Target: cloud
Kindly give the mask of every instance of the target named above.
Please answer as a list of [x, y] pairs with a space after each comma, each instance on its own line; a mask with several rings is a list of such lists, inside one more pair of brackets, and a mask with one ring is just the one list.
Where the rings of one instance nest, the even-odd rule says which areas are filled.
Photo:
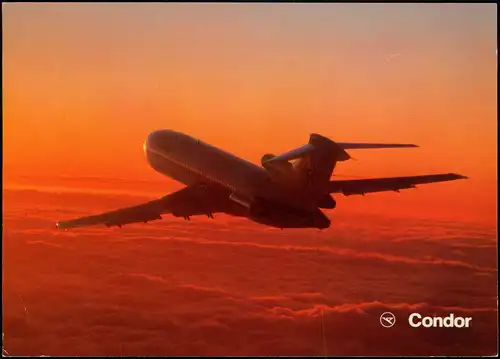
[[63, 248], [63, 246], [57, 243], [50, 242], [41, 240], [32, 240], [25, 243], [33, 245], [39, 245], [52, 247], [59, 248]]
[[[268, 229], [243, 220], [221, 217], [214, 221], [202, 218], [186, 222], [171, 218], [145, 225], [133, 225], [118, 229], [92, 227], [66, 232], [57, 231], [50, 226], [54, 217], [63, 214], [68, 202], [73, 214], [84, 214], [101, 208], [118, 206], [124, 200], [102, 195], [98, 206], [69, 194], [55, 202], [45, 195], [12, 193], [5, 203], [4, 238], [3, 322], [6, 348], [12, 355], [195, 355], [297, 355], [362, 355], [490, 355], [495, 353], [497, 338], [497, 287], [495, 234], [486, 229], [467, 228], [455, 223], [400, 222], [389, 225], [381, 219], [340, 216], [342, 225], [323, 231], [284, 231]], [[432, 328], [410, 328], [405, 321], [412, 310], [427, 315], [453, 314], [473, 317], [473, 325], [467, 329]], [[380, 327], [379, 318], [384, 311], [393, 311], [398, 321], [391, 329]]]

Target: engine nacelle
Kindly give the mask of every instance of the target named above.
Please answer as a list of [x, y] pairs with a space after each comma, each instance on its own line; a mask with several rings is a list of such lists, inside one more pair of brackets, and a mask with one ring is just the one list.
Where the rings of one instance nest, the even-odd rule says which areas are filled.
[[292, 164], [287, 161], [278, 161], [272, 162], [274, 161], [269, 162], [269, 160], [275, 158], [276, 156], [272, 154], [265, 154], [261, 159], [261, 164], [263, 168], [265, 168], [273, 180], [281, 183], [286, 182], [284, 183], [289, 183], [295, 179], [296, 175], [295, 171]]

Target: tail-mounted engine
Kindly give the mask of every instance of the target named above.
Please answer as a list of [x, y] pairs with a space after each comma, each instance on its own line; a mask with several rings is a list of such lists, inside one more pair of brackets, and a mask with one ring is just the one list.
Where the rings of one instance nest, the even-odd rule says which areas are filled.
[[269, 161], [277, 156], [270, 154], [265, 154], [261, 159], [261, 163], [262, 167], [266, 169], [270, 176], [273, 180], [279, 183], [288, 184], [293, 184], [297, 176], [292, 164], [287, 161]]

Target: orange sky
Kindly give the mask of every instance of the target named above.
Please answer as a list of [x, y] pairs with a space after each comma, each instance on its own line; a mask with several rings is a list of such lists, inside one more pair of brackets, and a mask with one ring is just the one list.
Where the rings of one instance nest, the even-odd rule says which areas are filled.
[[[342, 206], [365, 206], [397, 213], [404, 207], [433, 212], [443, 211], [493, 222], [496, 217], [497, 73], [496, 4], [76, 4], [3, 4], [3, 91], [4, 181], [14, 181], [20, 175], [45, 174], [57, 181], [58, 175], [115, 177], [158, 180], [161, 176], [148, 167], [142, 152], [142, 144], [148, 132], [164, 127], [184, 132], [256, 162], [265, 152], [278, 153], [304, 144], [312, 131], [339, 141], [409, 142], [422, 146], [418, 149], [351, 152], [359, 160], [340, 164], [337, 173], [371, 177], [456, 172], [470, 176], [471, 180], [431, 185], [400, 194], [374, 195], [373, 199], [342, 199]], [[165, 179], [166, 191], [175, 186], [171, 180]]]

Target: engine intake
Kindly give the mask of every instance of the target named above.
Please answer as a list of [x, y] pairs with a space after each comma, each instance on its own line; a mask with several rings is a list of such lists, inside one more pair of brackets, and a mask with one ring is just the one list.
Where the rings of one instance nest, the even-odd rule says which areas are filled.
[[265, 163], [270, 160], [276, 157], [274, 154], [266, 154], [261, 157], [261, 164], [265, 169], [266, 165]]

